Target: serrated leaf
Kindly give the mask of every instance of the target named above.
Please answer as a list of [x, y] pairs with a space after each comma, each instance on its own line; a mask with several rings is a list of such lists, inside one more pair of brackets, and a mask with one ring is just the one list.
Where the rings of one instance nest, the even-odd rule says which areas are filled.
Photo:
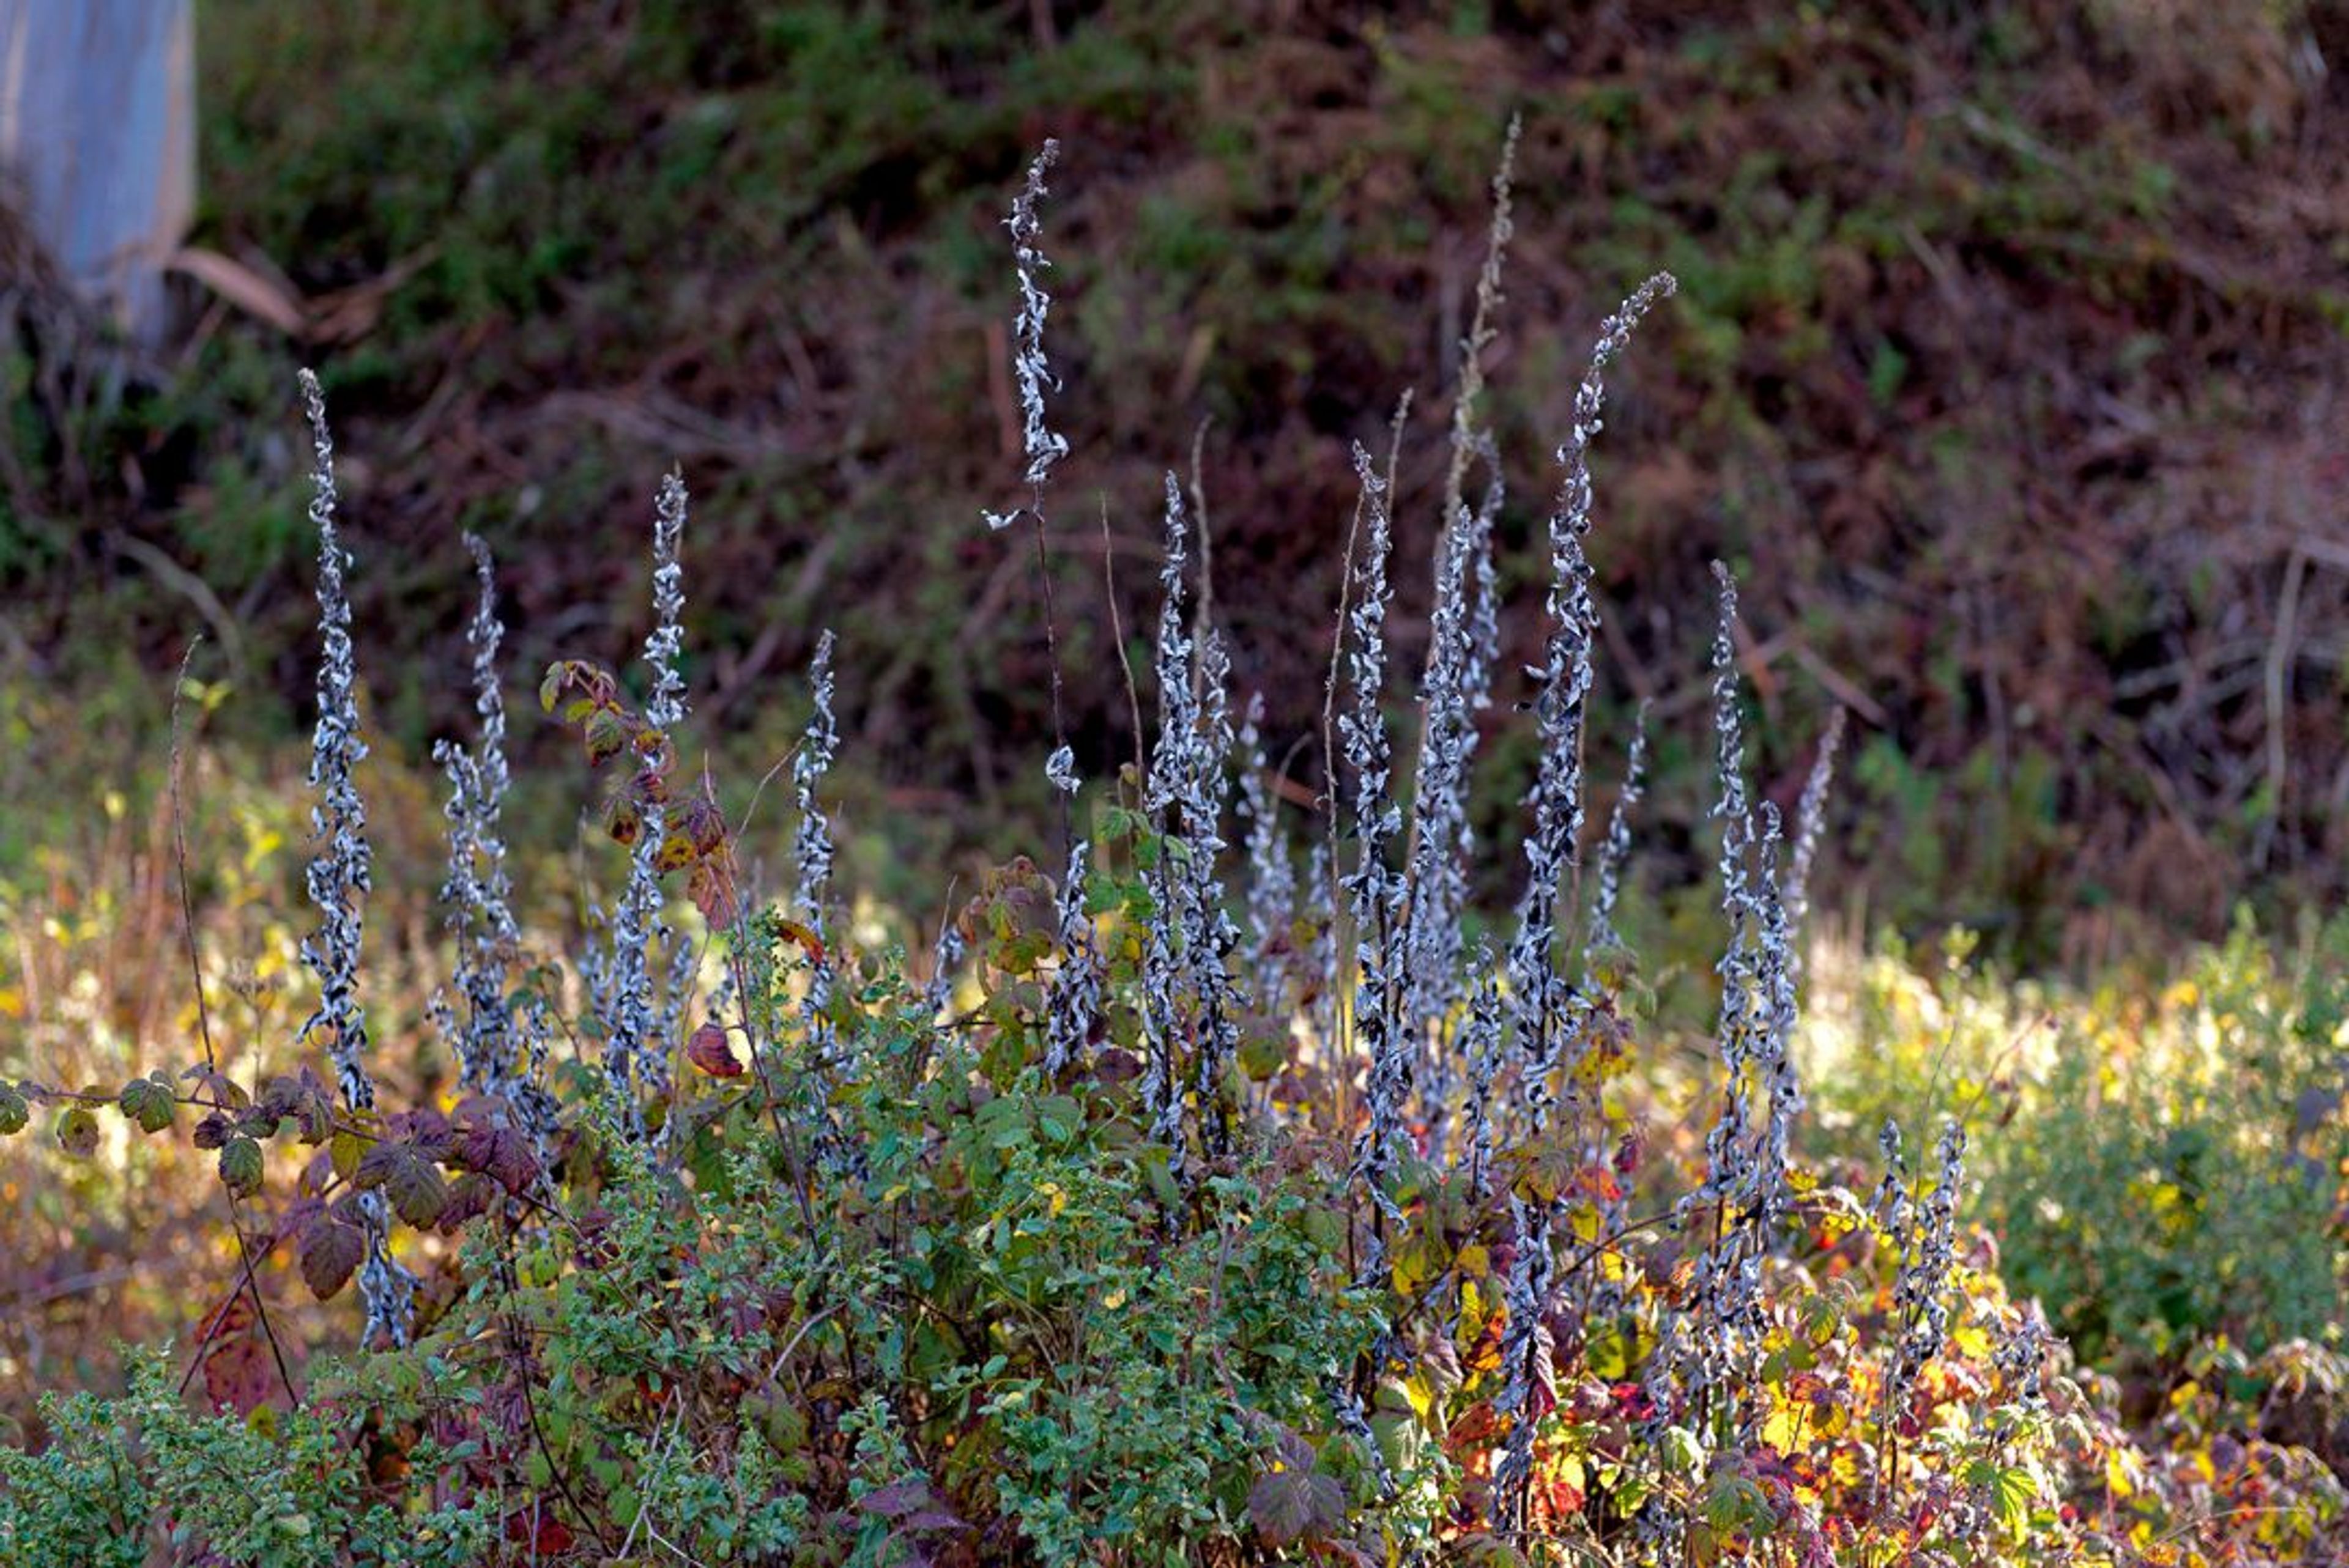
[[221, 1109], [233, 1111], [242, 1109], [251, 1104], [251, 1097], [243, 1086], [212, 1068], [200, 1064], [188, 1069], [180, 1076], [183, 1080], [191, 1081]]
[[1687, 1476], [1697, 1474], [1705, 1463], [1705, 1451], [1702, 1442], [1691, 1429], [1681, 1426], [1666, 1428], [1661, 1440], [1661, 1459], [1667, 1473]]
[[0, 1136], [13, 1135], [23, 1130], [29, 1122], [30, 1108], [23, 1095], [12, 1085], [0, 1080]]
[[232, 1192], [240, 1197], [250, 1196], [261, 1189], [264, 1179], [264, 1160], [260, 1145], [252, 1138], [241, 1135], [229, 1140], [219, 1150], [218, 1167], [221, 1179]]
[[492, 1178], [509, 1193], [518, 1196], [525, 1191], [538, 1174], [538, 1161], [528, 1138], [515, 1128], [494, 1125], [478, 1125], [468, 1130], [455, 1147], [457, 1162], [469, 1170]]
[[598, 767], [621, 752], [627, 745], [629, 737], [626, 721], [618, 712], [609, 708], [599, 708], [588, 717], [584, 731], [585, 748], [590, 765]]
[[727, 856], [706, 859], [696, 865], [688, 880], [688, 896], [714, 928], [730, 928], [740, 921], [741, 911], [733, 874], [725, 863]]
[[903, 1518], [927, 1506], [931, 1500], [930, 1489], [926, 1481], [916, 1477], [899, 1480], [876, 1488], [857, 1501], [860, 1509], [891, 1519]]
[[450, 1185], [449, 1200], [435, 1222], [443, 1233], [455, 1234], [466, 1224], [490, 1211], [503, 1195], [501, 1182], [487, 1174], [476, 1171], [464, 1173]]
[[353, 1181], [359, 1166], [370, 1146], [369, 1141], [356, 1132], [341, 1131], [334, 1134], [328, 1141], [329, 1161], [336, 1173], [346, 1181]]
[[397, 1213], [410, 1225], [421, 1228], [432, 1225], [446, 1209], [449, 1199], [448, 1182], [435, 1165], [419, 1156], [404, 1163], [384, 1188]]
[[171, 1126], [176, 1111], [176, 1099], [169, 1084], [152, 1078], [132, 1079], [121, 1090], [118, 1102], [123, 1113], [145, 1132], [150, 1134], [162, 1131]]
[[99, 1130], [96, 1119], [87, 1108], [76, 1105], [63, 1112], [57, 1121], [56, 1131], [58, 1141], [67, 1153], [78, 1157], [87, 1157], [95, 1151], [99, 1140]]
[[683, 830], [698, 856], [707, 857], [717, 853], [726, 843], [727, 830], [723, 815], [717, 803], [704, 795], [690, 801], [685, 806], [682, 816]]
[[1312, 1534], [1324, 1534], [1339, 1527], [1344, 1520], [1344, 1490], [1336, 1478], [1322, 1472], [1291, 1468], [1261, 1475], [1250, 1489], [1247, 1506], [1250, 1519], [1267, 1545], [1284, 1547]]
[[343, 1288], [360, 1262], [364, 1253], [364, 1236], [357, 1227], [323, 1215], [303, 1231], [298, 1242], [298, 1262], [305, 1283], [318, 1300], [328, 1300]]
[[364, 1155], [352, 1177], [353, 1184], [362, 1190], [380, 1187], [401, 1219], [419, 1230], [432, 1225], [448, 1205], [448, 1183], [436, 1165], [409, 1144], [393, 1141], [379, 1141]]

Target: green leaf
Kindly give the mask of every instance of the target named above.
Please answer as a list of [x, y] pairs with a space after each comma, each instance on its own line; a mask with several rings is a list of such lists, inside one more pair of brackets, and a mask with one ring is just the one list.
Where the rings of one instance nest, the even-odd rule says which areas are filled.
[[1083, 1124], [1083, 1110], [1075, 1099], [1063, 1094], [1046, 1097], [1036, 1105], [1038, 1126], [1047, 1138], [1056, 1142], [1065, 1142], [1076, 1135]]
[[376, 1144], [360, 1161], [353, 1177], [353, 1184], [363, 1190], [380, 1187], [403, 1222], [419, 1229], [430, 1226], [449, 1205], [448, 1183], [436, 1165], [411, 1144], [386, 1141]]
[[1291, 1053], [1291, 1043], [1285, 1031], [1267, 1020], [1255, 1020], [1243, 1036], [1238, 1053], [1239, 1065], [1249, 1078], [1260, 1082], [1272, 1078], [1287, 1066]]
[[2019, 1533], [2028, 1522], [2030, 1508], [2038, 1496], [2037, 1482], [2028, 1469], [2021, 1467], [2000, 1467], [1987, 1460], [1976, 1460], [1965, 1472], [1967, 1482], [1988, 1492], [1994, 1516], [2008, 1532]]
[[220, 1149], [218, 1165], [220, 1177], [231, 1191], [240, 1197], [250, 1196], [261, 1189], [264, 1179], [264, 1160], [260, 1145], [252, 1138], [241, 1135], [233, 1138]]
[[590, 717], [585, 727], [585, 740], [590, 765], [599, 767], [626, 747], [629, 738], [627, 727], [621, 715], [610, 709], [600, 709]]
[[86, 1107], [74, 1106], [62, 1112], [56, 1124], [56, 1133], [61, 1147], [69, 1154], [78, 1157], [87, 1157], [94, 1152], [98, 1141], [99, 1131], [96, 1119]]
[[118, 1099], [122, 1112], [146, 1133], [154, 1134], [171, 1127], [176, 1110], [176, 1099], [169, 1083], [158, 1078], [132, 1079], [124, 1087]]
[[29, 1122], [29, 1105], [14, 1086], [0, 1079], [0, 1136], [13, 1135], [23, 1130]]
[[1687, 1427], [1674, 1426], [1667, 1429], [1662, 1435], [1661, 1446], [1663, 1467], [1668, 1473], [1686, 1476], [1699, 1473], [1705, 1462], [1705, 1452], [1702, 1440]]

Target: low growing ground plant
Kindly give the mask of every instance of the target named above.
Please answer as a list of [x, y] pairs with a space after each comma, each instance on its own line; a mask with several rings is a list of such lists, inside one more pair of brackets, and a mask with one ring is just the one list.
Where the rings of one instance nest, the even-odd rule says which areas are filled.
[[[1640, 1114], [1644, 1008], [1636, 957], [1615, 934], [1638, 834], [1633, 782], [1589, 833], [1597, 614], [1587, 552], [1608, 375], [1675, 285], [1660, 273], [1603, 324], [1560, 446], [1528, 720], [1539, 740], [1514, 908], [1488, 920], [1468, 906], [1466, 783], [1498, 689], [1500, 469], [1470, 394], [1458, 402], [1415, 749], [1392, 724], [1392, 468], [1363, 449], [1316, 817], [1288, 808], [1209, 597], [1197, 495], [1167, 478], [1163, 614], [1151, 643], [1158, 723], [1101, 784], [1064, 741], [1040, 765], [1069, 807], [1052, 866], [1015, 857], [966, 892], [926, 961], [864, 942], [834, 892], [827, 780], [845, 670], [822, 643], [791, 780], [797, 823], [787, 885], [761, 887], [714, 782], [686, 763], [685, 483], [671, 474], [654, 503], [654, 621], [638, 686], [585, 658], [543, 672], [538, 706], [578, 735], [619, 884], [560, 957], [519, 926], [504, 851], [506, 710], [494, 565], [476, 545], [472, 737], [446, 744], [448, 976], [431, 1009], [459, 1081], [397, 1105], [367, 985], [371, 861], [347, 583], [365, 550], [339, 530], [323, 395], [308, 377], [321, 634], [306, 963], [317, 991], [289, 1071], [233, 1075], [213, 1051], [116, 1085], [0, 1084], [0, 1131], [43, 1130], [74, 1157], [129, 1129], [211, 1151], [232, 1203], [229, 1275], [188, 1341], [142, 1355], [126, 1397], [50, 1398], [43, 1447], [0, 1451], [0, 1562], [226, 1564], [1567, 1563], [2285, 1563], [2349, 1551], [2342, 1484], [2304, 1445], [2231, 1430], [2185, 1401], [2175, 1451], [2145, 1449], [2035, 1306], [2011, 1297], [1961, 1212], [1983, 1127], [1884, 1124], [1872, 1181], [1830, 1181], [1796, 1158], [1800, 919], [1830, 797], [1824, 766], [1790, 825], [1747, 776], [1734, 581], [1719, 568], [1712, 673], [1719, 1002], [1686, 1141]], [[988, 524], [1042, 551], [1054, 459], [1041, 224], [1050, 143], [1012, 210], [1026, 499]], [[357, 1299], [347, 1357], [301, 1362], [279, 1329], [286, 1259], [320, 1300]], [[1507, 161], [1465, 361], [1481, 377], [1509, 232]], [[2339, 1389], [2337, 1357], [2310, 1351], [2302, 1385]]]

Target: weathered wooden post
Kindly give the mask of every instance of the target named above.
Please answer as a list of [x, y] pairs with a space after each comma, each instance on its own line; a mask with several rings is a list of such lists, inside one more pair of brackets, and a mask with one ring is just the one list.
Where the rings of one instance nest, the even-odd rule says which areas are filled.
[[167, 328], [160, 271], [179, 243], [192, 214], [195, 168], [193, 0], [0, 0], [0, 163], [15, 187], [5, 194], [77, 287], [139, 340], [152, 341]]

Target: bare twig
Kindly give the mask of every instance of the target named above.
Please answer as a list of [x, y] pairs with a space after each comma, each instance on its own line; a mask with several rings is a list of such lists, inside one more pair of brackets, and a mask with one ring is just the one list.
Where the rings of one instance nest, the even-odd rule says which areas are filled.
[[[207, 998], [194, 928], [185, 835], [182, 789], [181, 701], [193, 656], [202, 640], [201, 634], [190, 641], [175, 678], [171, 704], [169, 775], [177, 882], [183, 941], [196, 1001], [200, 1037], [208, 1072], [218, 1073], [217, 1057], [210, 1027]], [[243, 1227], [241, 1201], [233, 1189], [225, 1189], [243, 1265], [243, 1283], [251, 1292], [255, 1311], [288, 1400], [296, 1407], [301, 1403], [254, 1275], [256, 1264]], [[203, 1359], [203, 1350], [217, 1333], [223, 1313], [215, 1312], [212, 1327], [181, 1382], [181, 1388]]]

